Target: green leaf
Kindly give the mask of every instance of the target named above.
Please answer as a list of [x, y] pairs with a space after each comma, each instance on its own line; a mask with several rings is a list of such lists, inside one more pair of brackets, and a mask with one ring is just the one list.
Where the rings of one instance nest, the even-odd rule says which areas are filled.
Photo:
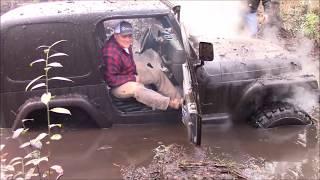
[[50, 167], [50, 168], [54, 170], [59, 174], [63, 174], [63, 170], [61, 166], [59, 165], [54, 165]]
[[8, 163], [11, 164], [16, 161], [18, 160], [22, 160], [24, 158], [20, 157], [16, 157], [14, 158]]
[[29, 142], [25, 142], [27, 143], [23, 143], [23, 144], [19, 146], [19, 148], [23, 148], [28, 146], [32, 144]]
[[30, 145], [38, 149], [41, 149], [42, 147], [42, 145], [41, 140], [49, 134], [46, 133], [42, 133], [40, 134], [35, 138], [30, 141]]
[[43, 69], [46, 71], [48, 71], [53, 67], [47, 67]]
[[24, 129], [22, 133], [22, 134], [26, 134], [24, 133], [28, 132], [29, 128], [25, 129]]
[[12, 179], [19, 180], [23, 180], [23, 178], [22, 177], [18, 177], [18, 176], [22, 176], [24, 174], [20, 171], [14, 175]]
[[60, 127], [61, 129], [62, 125], [63, 124], [50, 124], [49, 126], [50, 130], [52, 127]]
[[59, 134], [55, 134], [53, 135], [52, 135], [50, 139], [53, 140], [59, 140], [63, 137]]
[[15, 166], [19, 164], [22, 164], [22, 161], [18, 161], [14, 163], [13, 162], [12, 166]]
[[42, 45], [36, 48], [37, 49], [44, 48], [48, 48], [50, 47], [46, 45]]
[[56, 45], [62, 42], [66, 42], [68, 40], [60, 40], [56, 42], [51, 45], [50, 48], [51, 48]]
[[36, 85], [31, 88], [30, 91], [31, 91], [37, 88], [44, 87], [46, 86], [45, 83], [40, 83]]
[[39, 158], [40, 154], [40, 151], [39, 150], [35, 150], [25, 156], [24, 159], [33, 158]]
[[34, 119], [23, 119], [22, 121], [23, 123], [27, 121], [34, 121]]
[[59, 107], [57, 107], [50, 110], [51, 111], [56, 113], [67, 114], [71, 115], [71, 112], [67, 109]]
[[61, 56], [69, 56], [67, 54], [63, 53], [55, 53], [51, 55], [50, 54], [49, 58]]
[[63, 67], [60, 63], [56, 62], [51, 62], [53, 63], [50, 63], [46, 66], [55, 67]]
[[27, 172], [25, 176], [25, 180], [31, 179], [32, 176], [34, 176], [35, 167], [31, 167], [33, 168], [30, 168]]
[[12, 165], [8, 165], [4, 167], [7, 171], [15, 171], [15, 169]]
[[25, 163], [25, 166], [32, 164], [36, 165], [36, 162], [38, 162], [38, 159], [32, 159], [28, 161]]
[[44, 75], [40, 75], [42, 76], [39, 76], [31, 81], [26, 87], [25, 90], [26, 92], [30, 86], [36, 81], [42, 78], [43, 76], [44, 78]]
[[12, 139], [15, 139], [20, 136], [20, 135], [24, 130], [24, 128], [20, 128], [18, 129], [17, 129], [13, 132]]
[[49, 49], [44, 49], [43, 52], [47, 55], [49, 53]]
[[42, 148], [42, 144], [41, 141], [30, 141], [30, 145], [35, 148], [40, 149]]
[[44, 93], [41, 97], [41, 102], [43, 102], [46, 106], [48, 103], [51, 99], [51, 94], [49, 91], [48, 93]]
[[[35, 141], [40, 141], [48, 135], [47, 133], [42, 133], [38, 135], [34, 140]], [[33, 141], [32, 139], [31, 141]]]
[[73, 82], [73, 81], [67, 78], [61, 77], [53, 77], [48, 80], [58, 80], [69, 81]]
[[28, 161], [28, 162], [25, 163], [25, 167], [26, 166], [30, 164], [32, 164], [36, 166], [36, 165], [40, 164], [40, 162], [44, 161], [48, 161], [48, 157], [44, 157], [40, 158], [34, 159]]
[[47, 177], [49, 172], [47, 171], [45, 171], [42, 176], [44, 178], [46, 178]]
[[30, 63], [30, 67], [31, 66], [36, 63], [41, 62], [45, 62], [45, 60], [43, 59], [40, 59], [36, 60]]
[[6, 145], [2, 144], [0, 146], [0, 151], [2, 151], [5, 146]]

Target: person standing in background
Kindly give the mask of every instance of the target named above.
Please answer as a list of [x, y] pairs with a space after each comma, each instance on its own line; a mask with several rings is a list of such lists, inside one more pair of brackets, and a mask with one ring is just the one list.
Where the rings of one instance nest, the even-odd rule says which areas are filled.
[[271, 0], [271, 8], [269, 12], [268, 20], [266, 26], [267, 24], [267, 28], [270, 28], [275, 29], [277, 33], [281, 34], [286, 33], [284, 27], [283, 22], [280, 15], [280, 0]]
[[245, 22], [250, 35], [251, 36], [253, 37], [257, 35], [258, 31], [258, 23], [257, 12], [260, 2], [262, 1], [262, 4], [264, 8], [264, 23], [266, 23], [268, 22], [269, 14], [271, 7], [271, 0], [252, 0], [248, 0], [248, 8], [247, 12], [245, 16]]

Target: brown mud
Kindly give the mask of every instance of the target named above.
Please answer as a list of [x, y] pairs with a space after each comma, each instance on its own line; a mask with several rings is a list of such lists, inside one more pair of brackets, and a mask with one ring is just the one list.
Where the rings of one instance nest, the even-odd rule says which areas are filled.
[[161, 145], [154, 149], [155, 154], [152, 161], [148, 167], [142, 167], [136, 168], [133, 166], [127, 167], [122, 169], [122, 176], [126, 179], [247, 179], [237, 168], [225, 163], [217, 161], [210, 160], [210, 155], [204, 150], [199, 148], [195, 148], [196, 151], [200, 151], [199, 153], [203, 154], [200, 158], [194, 155], [191, 156], [186, 153], [186, 149], [182, 146], [176, 144], [172, 144], [167, 146]]

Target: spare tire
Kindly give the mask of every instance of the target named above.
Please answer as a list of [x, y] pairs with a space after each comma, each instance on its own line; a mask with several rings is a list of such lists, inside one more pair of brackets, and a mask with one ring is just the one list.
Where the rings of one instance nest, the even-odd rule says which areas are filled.
[[257, 128], [271, 128], [279, 126], [290, 125], [305, 125], [312, 124], [312, 120], [310, 116], [304, 111], [298, 107], [295, 106], [289, 103], [281, 102], [277, 102], [271, 104], [264, 107], [259, 110], [252, 116], [250, 121], [253, 126]]

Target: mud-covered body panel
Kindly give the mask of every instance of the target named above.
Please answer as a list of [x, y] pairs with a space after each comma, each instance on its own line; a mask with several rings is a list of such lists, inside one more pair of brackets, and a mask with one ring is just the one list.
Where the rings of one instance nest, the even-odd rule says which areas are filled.
[[[185, 78], [182, 72], [182, 64], [187, 63], [191, 79], [189, 83], [191, 91], [187, 93], [192, 95], [192, 102], [196, 103], [197, 111], [193, 116], [201, 126], [201, 117], [205, 119], [227, 117], [235, 111], [243, 108], [246, 112], [247, 105], [253, 101], [260, 103], [266, 103], [270, 100], [280, 100], [292, 96], [292, 89], [299, 87], [310, 89], [318, 89], [318, 84], [313, 76], [296, 75], [301, 72], [301, 64], [282, 53], [278, 53], [273, 57], [267, 56], [267, 52], [275, 52], [277, 47], [268, 48], [264, 49], [263, 44], [259, 42], [261, 51], [258, 56], [245, 57], [256, 50], [248, 51], [247, 47], [241, 45], [237, 48], [231, 48], [224, 45], [220, 47], [228, 53], [219, 52], [219, 48], [215, 53], [216, 57], [214, 61], [204, 62], [204, 66], [194, 64], [200, 62], [195, 52], [191, 52], [187, 35], [183, 30], [171, 10], [162, 3], [153, 1], [148, 2], [136, 1], [125, 2], [93, 1], [88, 2], [80, 1], [70, 2], [53, 2], [30, 5], [13, 10], [1, 16], [1, 51], [0, 72], [1, 76], [0, 103], [0, 119], [1, 127], [17, 127], [20, 121], [32, 111], [43, 107], [39, 101], [44, 90], [37, 90], [25, 92], [25, 88], [32, 79], [24, 79], [26, 75], [35, 78], [40, 74], [41, 67], [32, 67], [36, 70], [28, 68], [30, 61], [34, 60], [31, 55], [35, 48], [31, 49], [20, 54], [16, 53], [15, 57], [25, 57], [25, 61], [14, 61], [18, 58], [6, 58], [8, 53], [15, 53], [17, 47], [8, 48], [6, 43], [16, 44], [26, 42], [33, 42], [37, 45], [46, 45], [61, 40], [62, 35], [68, 38], [74, 36], [75, 38], [68, 40], [64, 46], [73, 48], [75, 63], [70, 63], [71, 55], [63, 63], [65, 71], [59, 74], [73, 80], [73, 83], [50, 82], [50, 92], [58, 98], [52, 101], [52, 106], [79, 107], [86, 111], [101, 127], [108, 127], [113, 123], [139, 123], [181, 120], [181, 111], [153, 111], [119, 112], [109, 95], [109, 90], [106, 86], [101, 71], [103, 66], [98, 53], [101, 47], [96, 43], [97, 39], [101, 40], [103, 45], [104, 28], [103, 21], [113, 19], [149, 17], [158, 17], [163, 16], [177, 33], [177, 39], [164, 45], [163, 52], [160, 53], [162, 59], [167, 52], [169, 63], [163, 60], [164, 64], [168, 66], [177, 81], [177, 85], [181, 85]], [[234, 41], [227, 42], [230, 46], [243, 41], [234, 42]], [[18, 33], [29, 30], [30, 34]], [[181, 42], [185, 47], [176, 46]], [[242, 57], [235, 60], [234, 57]], [[6, 73], [10, 69], [12, 73]], [[69, 52], [61, 51], [68, 54]]]
[[267, 101], [280, 101], [293, 96], [296, 88], [303, 88], [307, 90], [314, 90], [318, 89], [318, 84], [315, 77], [311, 75], [302, 75], [301, 68], [302, 70], [301, 64], [298, 60], [280, 59], [265, 59], [263, 60], [229, 61], [218, 61], [206, 62], [204, 66], [197, 69], [198, 80], [200, 84], [200, 95], [202, 108], [204, 114], [215, 113], [223, 113], [227, 112], [231, 114], [241, 108], [245, 108], [248, 102], [259, 98], [260, 103], [267, 103]]
[[[64, 67], [51, 72], [50, 76], [64, 76], [74, 81], [72, 82], [66, 82], [50, 81], [49, 90], [55, 97], [51, 103], [52, 107], [57, 106], [71, 108], [75, 107], [79, 108], [90, 116], [92, 120], [101, 127], [108, 127], [113, 123], [142, 123], [168, 121], [173, 121], [181, 118], [181, 111], [176, 111], [122, 112], [117, 109], [109, 95], [109, 90], [106, 85], [101, 72], [102, 63], [99, 56], [100, 49], [96, 43], [96, 32], [97, 24], [111, 18], [131, 18], [167, 16], [178, 29], [175, 19], [168, 16], [173, 16], [169, 8], [161, 2], [138, 2], [134, 1], [130, 2], [88, 1], [77, 1], [73, 2], [52, 2], [26, 5], [8, 12], [1, 16], [1, 53], [1, 63], [0, 118], [1, 127], [12, 127], [16, 128], [21, 124], [21, 120], [29, 115], [30, 112], [38, 110], [44, 107], [40, 102], [40, 98], [44, 90], [25, 91], [25, 88], [30, 81], [40, 75], [42, 70], [40, 65], [36, 65], [30, 69], [29, 63], [35, 58], [41, 58], [42, 53], [35, 48], [41, 45], [48, 45], [62, 39], [68, 40], [56, 47], [58, 51], [69, 54], [69, 57], [62, 57], [58, 60]], [[15, 53], [15, 48], [8, 48], [8, 42], [12, 47], [18, 42], [21, 47], [25, 48], [24, 42], [33, 42], [34, 46], [19, 54]], [[19, 57], [24, 60], [19, 62], [15, 60]], [[16, 58], [7, 58], [12, 56], [13, 53]]]

